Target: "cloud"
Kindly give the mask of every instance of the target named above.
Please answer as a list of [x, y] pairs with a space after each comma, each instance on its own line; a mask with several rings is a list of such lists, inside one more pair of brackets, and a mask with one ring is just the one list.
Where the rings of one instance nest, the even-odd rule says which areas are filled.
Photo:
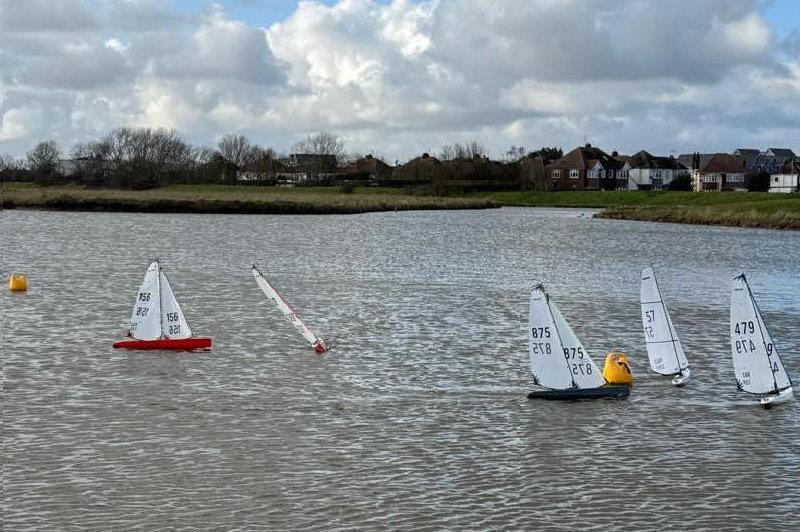
[[378, 151], [393, 159], [437, 149], [442, 144], [479, 138], [496, 154], [512, 144], [574, 146], [587, 137], [611, 150], [630, 151], [646, 146], [660, 152], [727, 148], [764, 142], [787, 144], [800, 133], [800, 52], [797, 29], [780, 43], [759, 13], [757, 0], [519, 0], [484, 2], [477, 0], [341, 0], [331, 3], [303, 0], [289, 16], [263, 29], [237, 18], [215, 3], [180, 12], [168, 0], [67, 0], [32, 9], [20, 9], [21, 2], [1, 0], [0, 35], [0, 112], [4, 118], [2, 151], [22, 152], [40, 139], [54, 136], [67, 145], [119, 125], [177, 126], [194, 142], [207, 143], [234, 129], [283, 150], [309, 130], [336, 129], [356, 151]]

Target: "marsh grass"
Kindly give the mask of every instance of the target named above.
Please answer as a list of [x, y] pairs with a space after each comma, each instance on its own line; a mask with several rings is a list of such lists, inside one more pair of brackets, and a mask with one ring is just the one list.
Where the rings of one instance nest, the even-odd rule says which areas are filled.
[[412, 196], [369, 188], [357, 188], [345, 195], [334, 188], [325, 189], [233, 187], [201, 185], [197, 186], [177, 186], [139, 191], [108, 189], [91, 189], [73, 186], [55, 187], [3, 187], [2, 202], [4, 208], [20, 208], [85, 211], [220, 213], [265, 214], [350, 214], [368, 212], [400, 210], [467, 209], [491, 208], [499, 206], [489, 198], [451, 198]]

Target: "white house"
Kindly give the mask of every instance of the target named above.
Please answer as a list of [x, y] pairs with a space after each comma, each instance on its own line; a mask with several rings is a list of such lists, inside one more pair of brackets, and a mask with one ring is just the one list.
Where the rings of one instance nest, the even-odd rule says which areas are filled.
[[770, 177], [770, 185], [769, 192], [776, 193], [797, 193], [800, 189], [800, 174], [775, 174]]
[[642, 150], [627, 159], [621, 171], [627, 179], [627, 190], [648, 189], [659, 190], [667, 186], [677, 177], [689, 174], [689, 169], [672, 157], [662, 157], [654, 156], [644, 150]]

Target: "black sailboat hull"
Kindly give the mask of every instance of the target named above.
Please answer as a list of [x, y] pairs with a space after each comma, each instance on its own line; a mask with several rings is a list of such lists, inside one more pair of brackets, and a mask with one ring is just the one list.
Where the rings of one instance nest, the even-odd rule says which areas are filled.
[[561, 400], [581, 400], [611, 398], [625, 398], [629, 396], [630, 391], [628, 386], [620, 385], [606, 385], [595, 388], [577, 388], [562, 390], [540, 390], [534, 391], [528, 394], [528, 399]]

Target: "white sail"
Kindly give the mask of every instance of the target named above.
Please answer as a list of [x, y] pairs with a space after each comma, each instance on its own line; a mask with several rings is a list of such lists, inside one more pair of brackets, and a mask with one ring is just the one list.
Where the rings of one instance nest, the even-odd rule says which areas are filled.
[[789, 387], [791, 383], [769, 334], [747, 283], [746, 276], [742, 274], [734, 279], [731, 293], [730, 330], [731, 350], [735, 375], [740, 388], [749, 393], [757, 394], [774, 393]]
[[650, 365], [653, 371], [665, 375], [671, 375], [680, 373], [689, 366], [683, 349], [662, 297], [653, 269], [649, 267], [642, 270], [641, 281], [640, 298], [643, 328]]
[[184, 339], [192, 336], [192, 332], [176, 299], [168, 279], [161, 268], [159, 275], [160, 282], [161, 318], [161, 325], [162, 335], [167, 338], [174, 339]]
[[550, 299], [550, 306], [562, 345], [566, 364], [572, 376], [573, 382], [580, 388], [595, 388], [606, 384], [601, 372], [589, 356], [587, 351], [567, 322], [554, 302]]
[[538, 285], [531, 291], [529, 318], [529, 347], [530, 367], [534, 380], [534, 384], [553, 389], [568, 389], [574, 387], [571, 373], [565, 362], [564, 349], [556, 327], [549, 303], [549, 297], [542, 285]]
[[160, 287], [159, 278], [160, 267], [157, 261], [152, 261], [147, 270], [142, 283], [137, 293], [133, 307], [129, 331], [130, 336], [139, 340], [153, 340], [161, 337]]
[[262, 291], [268, 298], [272, 302], [303, 337], [313, 346], [321, 341], [305, 324], [281, 295], [260, 272], [254, 265], [251, 271], [258, 285]]

